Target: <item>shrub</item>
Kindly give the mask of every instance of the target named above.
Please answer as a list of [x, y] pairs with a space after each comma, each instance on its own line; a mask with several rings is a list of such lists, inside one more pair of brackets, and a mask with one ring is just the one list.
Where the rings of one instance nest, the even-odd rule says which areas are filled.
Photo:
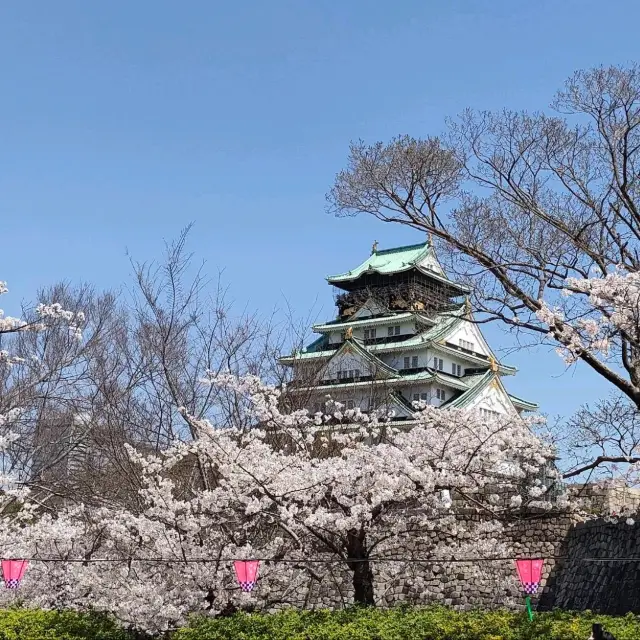
[[291, 610], [276, 614], [237, 614], [227, 618], [209, 619], [195, 618], [189, 627], [177, 631], [172, 640], [585, 640], [590, 636], [592, 622], [602, 622], [615, 636], [617, 640], [638, 640], [640, 636], [640, 618], [632, 615], [622, 618], [615, 618], [593, 615], [589, 612], [578, 614], [558, 612], [537, 615], [531, 624], [524, 614], [516, 614], [504, 611], [490, 611], [457, 612], [441, 608], [398, 608], [393, 610], [355, 609], [332, 612], [302, 612]]
[[[309, 612], [290, 610], [275, 614], [238, 614], [224, 618], [195, 618], [189, 627], [181, 629], [161, 640], [585, 640], [589, 637], [592, 623], [601, 622], [619, 640], [638, 640], [640, 636], [640, 617], [632, 615], [616, 618], [585, 613], [556, 612], [537, 615], [533, 623], [529, 623], [525, 615], [502, 611], [483, 611], [457, 612], [443, 608], [419, 608], [402, 607], [389, 610], [354, 608], [335, 612], [325, 611]], [[0, 610], [0, 640], [141, 640], [139, 636], [118, 628], [115, 623], [104, 616], [78, 613], [20, 609]]]
[[132, 636], [116, 626], [116, 624], [103, 616], [82, 614], [68, 611], [61, 612], [53, 611], [18, 609], [0, 610], [0, 640], [132, 640]]

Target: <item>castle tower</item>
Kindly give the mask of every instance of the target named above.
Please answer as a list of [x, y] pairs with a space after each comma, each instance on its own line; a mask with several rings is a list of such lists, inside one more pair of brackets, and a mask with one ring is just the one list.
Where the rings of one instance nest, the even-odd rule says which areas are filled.
[[353, 270], [326, 279], [336, 290], [337, 318], [312, 328], [320, 337], [302, 350], [280, 359], [282, 363], [293, 367], [292, 393], [306, 394], [305, 403], [311, 411], [322, 411], [328, 396], [351, 408], [359, 407], [364, 411], [380, 408], [393, 411], [394, 420], [409, 422], [413, 419], [418, 401], [444, 408], [473, 408], [488, 416], [499, 414], [512, 415], [537, 409], [537, 405], [508, 394], [501, 378], [516, 374], [516, 369], [498, 361], [473, 319], [466, 288], [448, 279], [438, 260], [430, 242], [379, 251], [376, 242], [369, 257]]

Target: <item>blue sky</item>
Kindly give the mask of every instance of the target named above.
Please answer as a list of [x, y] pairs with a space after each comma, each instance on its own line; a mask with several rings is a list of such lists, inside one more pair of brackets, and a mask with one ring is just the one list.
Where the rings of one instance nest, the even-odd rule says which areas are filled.
[[[351, 268], [367, 254], [374, 238], [384, 247], [423, 240], [413, 232], [364, 218], [336, 220], [324, 212], [324, 195], [344, 161], [350, 139], [383, 140], [401, 132], [419, 136], [439, 132], [444, 118], [467, 107], [545, 109], [553, 93], [574, 69], [632, 60], [637, 51], [638, 3], [627, 1], [566, 0], [538, 2], [401, 0], [377, 3], [361, 0], [177, 1], [96, 2], [35, 0], [0, 4], [0, 230], [0, 278], [8, 281], [13, 295], [2, 300], [10, 310], [22, 298], [31, 300], [37, 287], [60, 280], [90, 281], [101, 287], [119, 287], [130, 275], [125, 249], [142, 260], [159, 256], [164, 239], [174, 239], [185, 224], [196, 222], [190, 246], [212, 273], [223, 268], [238, 304], [267, 311], [289, 304], [304, 314], [313, 305], [327, 318], [333, 315], [331, 291], [323, 276]], [[545, 412], [567, 414], [607, 390], [589, 371], [566, 371], [556, 355], [540, 349], [509, 356], [522, 372], [508, 386], [515, 393], [541, 402]], [[499, 330], [488, 331], [493, 345], [507, 343]]]

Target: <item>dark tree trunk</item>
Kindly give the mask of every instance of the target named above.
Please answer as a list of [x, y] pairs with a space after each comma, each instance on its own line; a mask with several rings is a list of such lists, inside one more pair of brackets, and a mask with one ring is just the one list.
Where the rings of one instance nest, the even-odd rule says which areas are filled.
[[369, 562], [366, 560], [356, 563], [353, 572], [354, 602], [360, 604], [367, 606], [375, 606], [373, 579], [373, 573]]
[[375, 606], [373, 577], [373, 573], [369, 559], [366, 543], [366, 536], [363, 530], [349, 532], [347, 548], [348, 555], [353, 561], [348, 563], [349, 567], [353, 573], [354, 603], [367, 606]]

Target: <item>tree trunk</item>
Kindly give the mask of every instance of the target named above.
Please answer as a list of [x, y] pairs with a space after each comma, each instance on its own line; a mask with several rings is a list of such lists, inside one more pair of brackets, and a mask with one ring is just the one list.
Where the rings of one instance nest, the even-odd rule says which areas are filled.
[[355, 603], [367, 606], [375, 606], [373, 579], [373, 574], [369, 560], [354, 563], [353, 576], [354, 598]]
[[354, 603], [366, 606], [375, 606], [373, 574], [366, 545], [366, 535], [363, 530], [348, 532], [347, 556], [354, 561], [347, 563], [353, 574]]

